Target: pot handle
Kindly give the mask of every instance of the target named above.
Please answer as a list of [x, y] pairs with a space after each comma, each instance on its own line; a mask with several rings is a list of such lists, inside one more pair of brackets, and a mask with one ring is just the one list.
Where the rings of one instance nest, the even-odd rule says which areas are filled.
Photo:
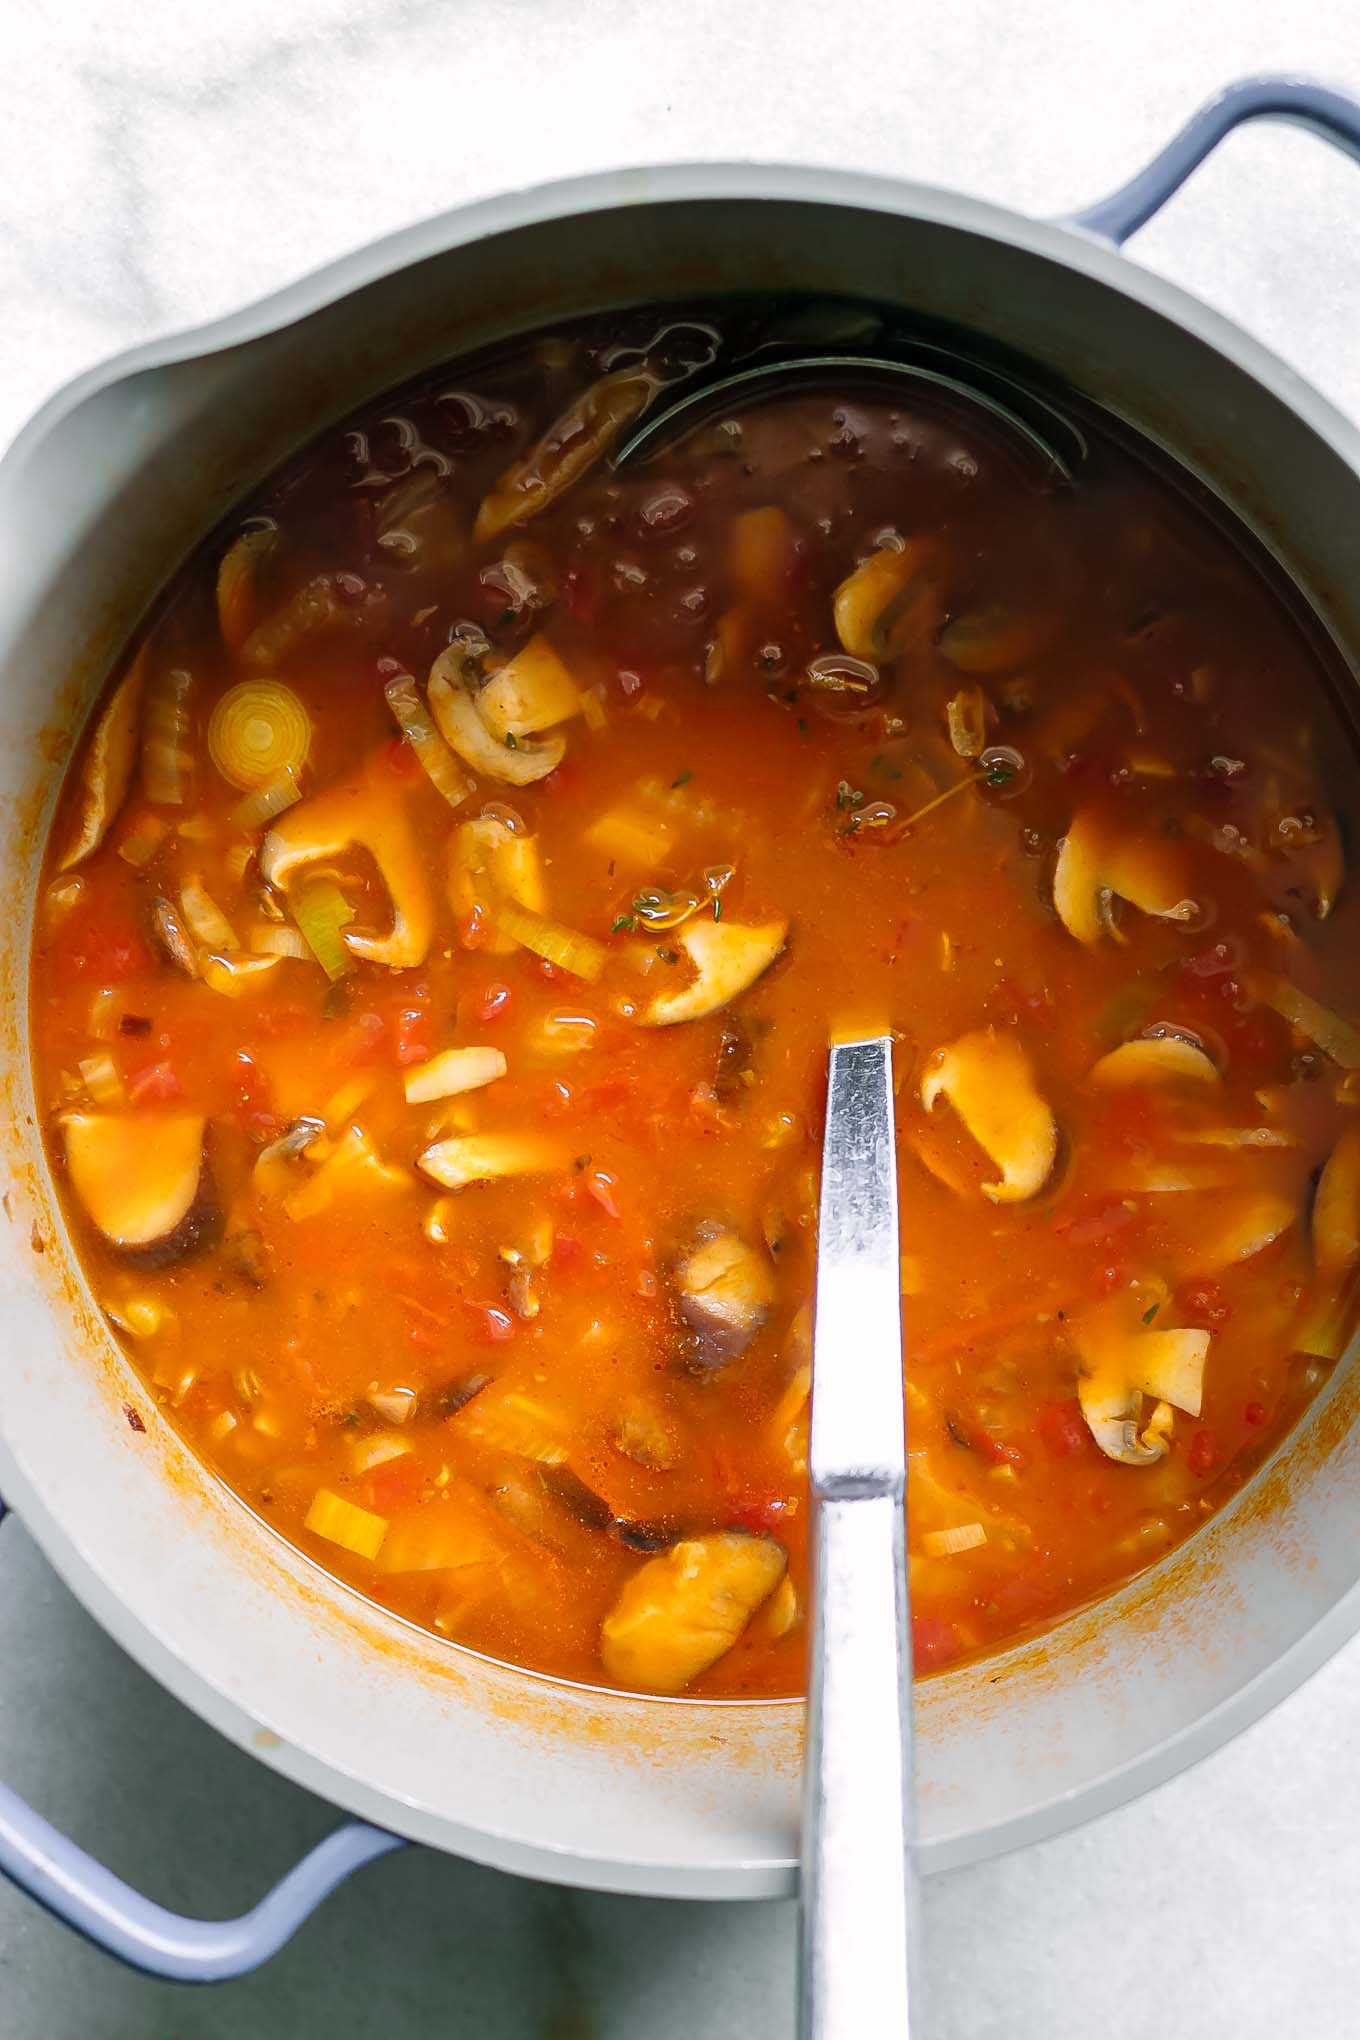
[[1060, 224], [1075, 227], [1119, 247], [1164, 207], [1212, 150], [1237, 127], [1256, 119], [1276, 119], [1303, 125], [1360, 161], [1360, 102], [1321, 84], [1280, 76], [1266, 76], [1238, 81], [1200, 108], [1154, 159], [1129, 181], [1097, 203], [1064, 217]]
[[209, 1983], [237, 1978], [257, 1968], [281, 1948], [339, 1884], [362, 1866], [405, 1845], [402, 1838], [360, 1821], [349, 1821], [334, 1830], [297, 1862], [257, 1904], [236, 1919], [202, 1920], [174, 1913], [145, 1897], [55, 1828], [9, 1788], [0, 1783], [0, 1872], [93, 1944], [149, 1976], [185, 1983]]

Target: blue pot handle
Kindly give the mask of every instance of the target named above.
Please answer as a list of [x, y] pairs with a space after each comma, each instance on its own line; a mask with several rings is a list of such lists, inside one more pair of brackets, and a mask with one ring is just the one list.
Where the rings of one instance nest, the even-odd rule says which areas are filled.
[[[209, 1983], [237, 1978], [253, 1970], [277, 1952], [339, 1884], [364, 1865], [405, 1845], [401, 1838], [363, 1822], [350, 1821], [337, 1828], [305, 1855], [255, 1906], [237, 1918], [209, 1921], [182, 1916], [149, 1900], [64, 1836], [10, 1789], [0, 1783], [0, 1872], [98, 1947], [150, 1976], [186, 1983]], [[0, 1499], [0, 1521], [6, 1508]]]
[[1360, 102], [1320, 84], [1283, 77], [1267, 76], [1237, 82], [1202, 107], [1143, 170], [1100, 202], [1065, 217], [1063, 222], [1120, 247], [1161, 209], [1211, 151], [1238, 126], [1257, 119], [1277, 119], [1303, 125], [1360, 161]]

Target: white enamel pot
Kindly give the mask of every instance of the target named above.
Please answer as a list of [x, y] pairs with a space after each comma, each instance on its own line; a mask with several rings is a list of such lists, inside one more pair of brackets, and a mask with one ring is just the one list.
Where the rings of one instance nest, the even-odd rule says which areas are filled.
[[[613, 304], [768, 287], [882, 299], [1004, 345], [1109, 407], [1201, 477], [1262, 537], [1343, 648], [1360, 646], [1360, 436], [1316, 392], [1224, 318], [1130, 263], [1115, 248], [1234, 121], [1270, 111], [1307, 119], [1356, 146], [1360, 110], [1331, 95], [1277, 81], [1236, 88], [1204, 113], [1136, 185], [1076, 223], [1042, 224], [948, 192], [821, 170], [709, 165], [612, 173], [495, 199], [416, 226], [211, 327], [142, 347], [62, 390], [21, 434], [0, 466], [0, 778], [4, 893], [0, 1071], [7, 1099], [0, 1248], [0, 1488], [71, 1588], [126, 1649], [182, 1700], [263, 1761], [381, 1828], [514, 1871], [606, 1890], [723, 1898], [787, 1893], [796, 1879], [800, 1705], [642, 1699], [573, 1688], [477, 1658], [383, 1614], [284, 1545], [187, 1452], [112, 1341], [71, 1251], [39, 1140], [28, 1059], [27, 952], [41, 845], [65, 755], [126, 633], [192, 545], [289, 450], [339, 414], [428, 365], [506, 334]], [[1191, 1543], [1108, 1601], [996, 1659], [927, 1680], [916, 1701], [924, 1866], [953, 1865], [1051, 1833], [1118, 1803], [1210, 1750], [1290, 1689], [1360, 1624], [1360, 1384], [1345, 1364], [1270, 1463]], [[62, 1891], [27, 1869], [18, 1802], [0, 1822], [0, 1864], [66, 1912]]]

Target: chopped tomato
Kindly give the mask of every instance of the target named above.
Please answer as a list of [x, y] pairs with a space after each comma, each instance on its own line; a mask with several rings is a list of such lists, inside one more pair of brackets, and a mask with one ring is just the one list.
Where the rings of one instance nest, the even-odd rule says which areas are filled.
[[1212, 1278], [1203, 1278], [1180, 1285], [1176, 1293], [1176, 1310], [1179, 1321], [1186, 1326], [1215, 1330], [1227, 1323], [1232, 1313], [1221, 1284]]
[[134, 1104], [172, 1103], [184, 1096], [184, 1088], [175, 1070], [167, 1061], [157, 1061], [127, 1075], [126, 1090], [130, 1102]]
[[1089, 1431], [1082, 1416], [1079, 1402], [1075, 1397], [1067, 1400], [1041, 1404], [1036, 1415], [1036, 1430], [1047, 1452], [1054, 1458], [1065, 1458], [1084, 1451], [1092, 1442]]
[[62, 926], [52, 947], [56, 969], [97, 984], [115, 984], [152, 969], [155, 960], [136, 923], [128, 916], [93, 907], [76, 909]]
[[1202, 1429], [1195, 1433], [1186, 1456], [1189, 1469], [1193, 1474], [1202, 1477], [1212, 1472], [1219, 1462], [1220, 1452], [1218, 1441], [1210, 1431]]
[[958, 1655], [961, 1647], [957, 1628], [953, 1623], [936, 1617], [917, 1615], [912, 1618], [912, 1649], [914, 1669], [919, 1673], [937, 1668]]
[[477, 1303], [464, 1298], [463, 1308], [468, 1317], [471, 1336], [479, 1343], [496, 1344], [509, 1342], [515, 1336], [516, 1320], [508, 1311], [496, 1305]]
[[365, 1476], [366, 1506], [380, 1514], [387, 1514], [416, 1502], [425, 1480], [424, 1469], [415, 1454], [409, 1452], [380, 1463]]
[[503, 982], [493, 982], [471, 1001], [471, 1011], [474, 1019], [483, 1024], [495, 1021], [506, 1016], [510, 1008], [513, 996], [511, 987]]

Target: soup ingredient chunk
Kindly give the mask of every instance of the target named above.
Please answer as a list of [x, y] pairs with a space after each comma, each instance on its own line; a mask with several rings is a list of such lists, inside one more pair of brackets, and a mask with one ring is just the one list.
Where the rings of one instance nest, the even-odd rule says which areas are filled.
[[731, 1229], [711, 1221], [675, 1262], [674, 1279], [679, 1313], [693, 1335], [688, 1356], [692, 1365], [701, 1372], [721, 1367], [742, 1354], [767, 1320], [775, 1295], [774, 1275], [766, 1259]]
[[62, 1118], [62, 1137], [67, 1170], [74, 1191], [94, 1224], [112, 1245], [136, 1254], [147, 1265], [170, 1260], [190, 1251], [216, 1227], [216, 1214], [206, 1177], [204, 1116], [195, 1112], [129, 1113], [72, 1111]]
[[1017, 1041], [991, 1029], [967, 1035], [935, 1053], [929, 1064], [919, 1094], [928, 1112], [941, 1096], [948, 1100], [970, 1133], [1002, 1171], [1000, 1181], [982, 1184], [983, 1194], [996, 1203], [1018, 1202], [1038, 1194], [1051, 1174], [1057, 1154], [1058, 1134], [1052, 1113], [1037, 1089], [1029, 1059]]
[[602, 1628], [601, 1653], [606, 1672], [621, 1685], [659, 1693], [679, 1693], [732, 1648], [756, 1610], [774, 1591], [786, 1572], [786, 1554], [771, 1538], [725, 1533], [684, 1540], [644, 1564], [628, 1581]]
[[788, 921], [780, 920], [751, 925], [702, 919], [689, 922], [677, 935], [677, 944], [694, 966], [695, 975], [677, 990], [660, 994], [642, 1007], [637, 1016], [644, 1026], [666, 1027], [701, 1018], [726, 1006], [742, 994], [770, 967], [783, 950], [788, 934]]

